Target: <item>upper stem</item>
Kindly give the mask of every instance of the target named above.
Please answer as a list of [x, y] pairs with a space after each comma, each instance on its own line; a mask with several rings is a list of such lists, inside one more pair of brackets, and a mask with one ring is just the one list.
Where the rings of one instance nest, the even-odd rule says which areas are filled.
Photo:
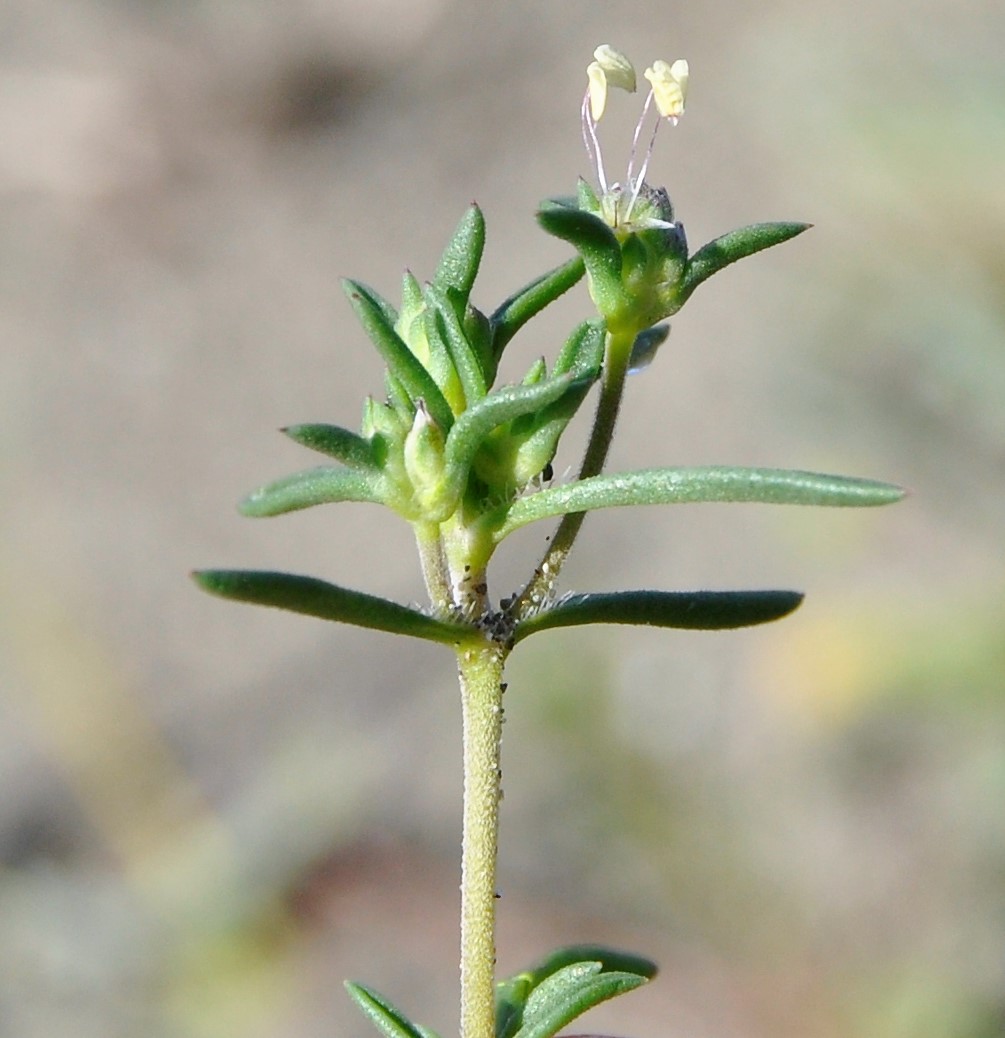
[[496, 643], [482, 642], [458, 647], [459, 678], [462, 697], [464, 789], [461, 894], [461, 1038], [495, 1038], [495, 930], [496, 872], [501, 784], [500, 753], [503, 715], [501, 678], [507, 650]]
[[427, 591], [434, 609], [438, 614], [446, 614], [454, 604], [454, 599], [439, 524], [427, 522], [415, 522], [414, 527], [422, 571]]
[[[601, 474], [607, 458], [621, 404], [635, 333], [614, 334], [608, 331], [605, 362], [600, 395], [592, 429], [578, 477], [582, 479]], [[560, 570], [570, 552], [586, 516], [585, 512], [566, 513], [562, 519], [539, 565], [512, 607], [517, 618], [522, 618], [537, 609], [548, 601]]]

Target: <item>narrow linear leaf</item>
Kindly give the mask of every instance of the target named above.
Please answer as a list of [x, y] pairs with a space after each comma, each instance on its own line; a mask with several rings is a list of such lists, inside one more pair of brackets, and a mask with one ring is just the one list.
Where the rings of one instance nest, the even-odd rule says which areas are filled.
[[462, 325], [465, 338], [476, 354], [486, 387], [490, 387], [495, 380], [497, 369], [497, 358], [494, 352], [492, 327], [489, 318], [482, 312], [469, 304], [463, 314]]
[[390, 374], [400, 382], [413, 402], [423, 398], [428, 411], [444, 431], [448, 431], [453, 422], [453, 414], [436, 382], [398, 334], [377, 302], [372, 290], [358, 282], [347, 279], [343, 282], [343, 287], [361, 323], [388, 366]]
[[655, 963], [644, 957], [604, 946], [582, 944], [559, 948], [528, 969], [496, 984], [496, 1038], [513, 1038], [522, 1023], [525, 1006], [533, 990], [554, 974], [566, 967], [586, 962], [592, 966], [599, 963], [600, 972], [618, 972], [636, 975], [643, 979], [652, 979], [659, 969]]
[[500, 356], [504, 348], [517, 332], [534, 316], [576, 284], [583, 276], [585, 269], [582, 258], [577, 256], [546, 274], [534, 280], [506, 299], [491, 315], [490, 322], [493, 332], [493, 347], [496, 358]]
[[438, 620], [419, 611], [379, 597], [341, 587], [313, 577], [278, 572], [242, 570], [205, 570], [195, 572], [192, 577], [203, 590], [227, 599], [282, 609], [318, 618], [452, 645], [471, 637], [471, 628]]
[[598, 280], [611, 287], [620, 286], [622, 267], [622, 255], [621, 246], [611, 228], [598, 216], [574, 206], [554, 201], [545, 203], [536, 215], [539, 223], [545, 231], [573, 245], [582, 255], [586, 266], [590, 271], [596, 289]]
[[410, 426], [417, 408], [408, 392], [399, 380], [388, 369], [385, 373], [385, 388], [387, 396], [387, 401], [406, 429]]
[[546, 629], [598, 623], [644, 625], [668, 628], [699, 630], [719, 630], [751, 626], [780, 619], [795, 610], [804, 599], [801, 593], [783, 590], [723, 592], [706, 591], [688, 592], [633, 591], [627, 592], [580, 594], [567, 597], [551, 608], [524, 621], [516, 628], [515, 643]]
[[651, 469], [619, 474], [602, 475], [543, 490], [521, 498], [486, 517], [486, 521], [497, 524], [497, 541], [527, 523], [564, 514], [618, 506], [716, 502], [741, 502], [848, 507], [878, 506], [897, 502], [906, 492], [895, 485], [862, 479], [790, 470], [724, 467], [692, 467]]
[[379, 466], [372, 442], [340, 426], [318, 423], [306, 423], [287, 427], [280, 430], [296, 443], [340, 461], [351, 468], [375, 469]]
[[794, 222], [777, 222], [752, 225], [732, 231], [704, 245], [688, 261], [680, 291], [680, 303], [684, 302], [698, 285], [726, 266], [738, 260], [790, 239], [810, 228], [810, 224]]
[[427, 286], [427, 298], [432, 305], [426, 318], [435, 325], [435, 330], [443, 340], [460, 379], [468, 408], [484, 397], [487, 390], [486, 378], [479, 356], [469, 342], [459, 319], [449, 299], [434, 283]]
[[459, 316], [463, 313], [479, 268], [485, 244], [485, 222], [480, 208], [473, 203], [464, 214], [442, 256], [432, 282], [442, 291], [452, 288], [459, 292], [462, 303]]
[[563, 967], [580, 962], [599, 962], [603, 971], [617, 971], [637, 974], [647, 979], [652, 979], [658, 972], [658, 965], [646, 957], [601, 945], [589, 944], [577, 944], [560, 948], [546, 956], [527, 971], [532, 977], [535, 986]]
[[431, 1033], [426, 1028], [422, 1028], [412, 1022], [386, 999], [375, 991], [356, 982], [345, 981], [344, 985], [349, 995], [367, 1018], [385, 1038], [427, 1038]]
[[566, 393], [580, 388], [581, 382], [566, 376], [545, 379], [535, 384], [502, 387], [494, 391], [463, 413], [457, 420], [446, 441], [446, 463], [451, 479], [462, 483], [467, 477], [467, 471], [477, 451], [488, 434], [498, 426], [527, 414], [537, 412]]
[[606, 324], [601, 320], [589, 320], [581, 323], [570, 335], [556, 359], [553, 374], [557, 375], [571, 373], [574, 377], [585, 376], [595, 377], [599, 373], [604, 357], [606, 334]]
[[496, 1020], [495, 1025], [495, 1038], [513, 1038], [522, 1023], [524, 1006], [533, 988], [534, 978], [530, 972], [520, 974], [497, 983], [495, 995]]
[[254, 491], [239, 503], [239, 512], [248, 517], [269, 517], [322, 504], [347, 501], [377, 503], [385, 503], [386, 489], [380, 473], [375, 471], [326, 466], [322, 466], [284, 477]]
[[598, 962], [581, 962], [563, 967], [547, 978], [533, 990], [524, 1008], [522, 1025], [514, 1038], [550, 1038], [575, 1018], [603, 1001], [632, 990], [647, 982], [645, 977], [620, 971], [602, 972], [602, 964]]

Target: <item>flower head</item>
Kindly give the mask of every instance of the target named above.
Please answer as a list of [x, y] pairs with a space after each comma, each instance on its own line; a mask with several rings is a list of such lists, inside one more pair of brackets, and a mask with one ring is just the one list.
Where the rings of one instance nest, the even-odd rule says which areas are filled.
[[[626, 56], [609, 45], [601, 45], [594, 53], [594, 61], [587, 66], [588, 85], [582, 106], [583, 139], [601, 189], [601, 207], [605, 219], [615, 229], [631, 220], [633, 210], [643, 191], [646, 173], [660, 124], [665, 120], [675, 126], [684, 112], [689, 70], [687, 60], [679, 59], [670, 64], [658, 59], [643, 73], [651, 87], [635, 130], [624, 183], [608, 184], [596, 126], [606, 110], [608, 86], [614, 86], [633, 93], [636, 88], [635, 70]], [[647, 117], [654, 102], [657, 112], [657, 118], [638, 174], [634, 172], [638, 143]]]

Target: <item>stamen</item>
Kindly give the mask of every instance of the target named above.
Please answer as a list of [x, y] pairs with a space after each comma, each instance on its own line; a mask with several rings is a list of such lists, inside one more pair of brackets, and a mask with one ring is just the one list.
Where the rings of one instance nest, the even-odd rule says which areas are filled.
[[648, 94], [641, 114], [636, 126], [633, 137], [629, 161], [626, 174], [626, 183], [630, 186], [634, 185], [632, 176], [637, 150], [638, 141], [640, 136], [643, 125], [653, 100], [653, 92], [651, 89]]
[[596, 122], [593, 118], [591, 108], [591, 100], [589, 90], [585, 95], [582, 107], [582, 131], [584, 144], [600, 186], [602, 193], [606, 193], [608, 189], [599, 140], [596, 131]]
[[[657, 117], [647, 150], [640, 170], [637, 179], [634, 183], [629, 179], [633, 192], [624, 217], [626, 222], [630, 219], [633, 208], [638, 198], [643, 185], [653, 151], [656, 138], [663, 118], [657, 113]], [[647, 100], [646, 111], [649, 107], [649, 101], [654, 96], [651, 90]], [[641, 119], [636, 132], [641, 128]]]

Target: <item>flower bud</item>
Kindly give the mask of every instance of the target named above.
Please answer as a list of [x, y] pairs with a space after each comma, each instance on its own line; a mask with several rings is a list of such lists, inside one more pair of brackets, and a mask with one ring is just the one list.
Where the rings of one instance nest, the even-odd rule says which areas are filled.
[[440, 522], [453, 512], [453, 505], [444, 500], [445, 482], [444, 449], [444, 437], [442, 431], [430, 415], [423, 401], [419, 398], [414, 422], [405, 439], [404, 446], [404, 467], [413, 488], [416, 503], [427, 518]]

